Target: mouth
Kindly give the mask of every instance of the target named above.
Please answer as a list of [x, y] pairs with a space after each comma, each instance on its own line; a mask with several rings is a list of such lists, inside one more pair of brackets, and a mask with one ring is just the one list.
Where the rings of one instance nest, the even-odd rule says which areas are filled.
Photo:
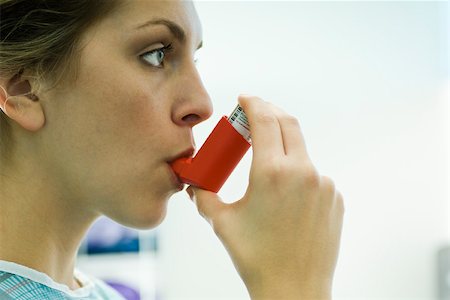
[[175, 186], [177, 191], [182, 191], [184, 189], [184, 185], [185, 185], [179, 178], [175, 173], [169, 163], [168, 166], [168, 167], [173, 185]]
[[189, 158], [193, 157], [195, 150], [196, 149], [192, 147], [182, 152], [175, 156], [170, 158], [167, 162], [170, 164], [171, 164], [176, 160], [182, 158]]
[[176, 186], [178, 191], [180, 191], [184, 189], [184, 185], [185, 185], [176, 174], [173, 169], [172, 170], [171, 164], [178, 159], [183, 158], [192, 158], [195, 152], [195, 148], [192, 147], [180, 153], [175, 156], [168, 159], [167, 162], [172, 179], [173, 184]]

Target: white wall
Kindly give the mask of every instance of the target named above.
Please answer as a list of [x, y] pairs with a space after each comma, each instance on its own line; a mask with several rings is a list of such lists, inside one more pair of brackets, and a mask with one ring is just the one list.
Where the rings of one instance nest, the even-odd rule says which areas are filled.
[[[199, 68], [215, 105], [215, 116], [196, 130], [197, 143], [201, 144], [220, 116], [231, 112], [235, 105], [237, 95], [242, 92], [258, 95], [282, 107], [299, 118], [314, 162], [321, 172], [332, 177], [345, 197], [346, 211], [341, 253], [336, 273], [334, 293], [336, 299], [436, 299], [436, 253], [439, 247], [450, 242], [449, 219], [449, 151], [448, 2], [199, 2], [197, 6], [204, 30], [204, 49], [200, 56]], [[164, 295], [167, 299], [248, 299], [245, 289], [221, 244], [184, 194], [178, 194], [171, 200], [168, 217], [160, 229], [161, 237], [160, 276], [165, 288]], [[245, 190], [251, 157], [249, 153], [219, 194], [230, 202], [241, 196]]]

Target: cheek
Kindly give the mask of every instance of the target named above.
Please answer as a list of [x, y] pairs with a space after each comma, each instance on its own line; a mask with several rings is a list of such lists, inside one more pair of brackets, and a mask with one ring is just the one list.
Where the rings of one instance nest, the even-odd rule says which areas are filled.
[[[163, 164], [166, 156], [164, 126], [161, 126], [161, 117], [155, 113], [156, 108], [150, 104], [151, 99], [136, 98], [130, 99], [124, 97], [125, 106], [116, 102], [107, 104], [102, 107], [95, 107], [91, 124], [92, 128], [80, 129], [79, 134], [84, 132], [85, 138], [84, 147], [80, 152], [89, 153], [85, 163], [95, 167], [94, 173], [98, 179], [102, 180], [104, 185], [115, 185], [130, 186], [131, 190], [142, 192], [156, 187], [162, 170], [153, 173], [154, 169], [158, 170]], [[109, 113], [101, 113], [105, 111]]]
[[138, 135], [142, 138], [157, 135], [164, 126], [167, 121], [169, 113], [164, 105], [168, 106], [163, 99], [165, 98], [160, 91], [150, 92], [143, 89], [140, 85], [135, 82], [125, 82], [119, 79], [116, 83], [108, 84], [112, 87], [102, 91], [98, 91], [94, 98], [98, 100], [93, 105], [93, 114], [99, 127], [102, 127], [102, 120], [109, 125], [104, 130], [116, 133], [127, 133], [127, 135]]
[[53, 112], [49, 125], [52, 132], [51, 143], [52, 151], [50, 164], [55, 173], [55, 178], [59, 178], [65, 187], [70, 186], [78, 192], [79, 199], [86, 199], [85, 204], [91, 208], [95, 206], [101, 211], [109, 211], [112, 216], [116, 212], [123, 212], [121, 219], [128, 220], [134, 218], [156, 223], [165, 213], [165, 205], [161, 199], [167, 198], [168, 182], [165, 160], [170, 152], [168, 145], [167, 122], [170, 118], [161, 105], [163, 102], [145, 93], [136, 85], [132, 88], [124, 89], [125, 82], [105, 86], [105, 82], [97, 81], [95, 86], [87, 85], [78, 89], [65, 99], [61, 99], [61, 105]]
[[108, 134], [113, 131], [116, 135], [139, 136], [143, 138], [158, 135], [158, 129], [163, 128], [164, 112], [169, 113], [164, 106], [168, 97], [164, 91], [168, 89], [164, 85], [165, 80], [160, 72], [150, 72], [141, 68], [128, 57], [124, 57], [119, 51], [113, 51], [105, 58], [105, 46], [94, 44], [89, 52], [83, 56], [83, 63], [80, 68], [79, 85], [87, 94], [82, 96], [89, 101], [83, 101], [87, 107], [86, 112], [94, 118], [96, 132]]
[[138, 82], [122, 79], [131, 77], [124, 76], [123, 78], [117, 77], [110, 77], [108, 81], [100, 80], [97, 81], [96, 87], [90, 89], [84, 98], [89, 100], [84, 102], [85, 108], [83, 114], [87, 116], [86, 122], [91, 128], [85, 129], [96, 135], [94, 139], [101, 138], [103, 144], [118, 147], [117, 151], [135, 153], [135, 151], [146, 151], [153, 150], [151, 146], [164, 144], [164, 129], [168, 118], [165, 109], [162, 105], [161, 96], [156, 93], [145, 92], [143, 88]]

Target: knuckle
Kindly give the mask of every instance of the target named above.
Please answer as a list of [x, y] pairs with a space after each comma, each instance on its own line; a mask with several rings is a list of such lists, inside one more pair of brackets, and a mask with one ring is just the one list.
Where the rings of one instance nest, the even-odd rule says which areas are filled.
[[307, 165], [302, 168], [303, 170], [303, 179], [306, 184], [313, 186], [319, 186], [320, 182], [320, 176], [315, 167], [311, 165]]
[[264, 173], [266, 177], [269, 181], [275, 181], [279, 180], [280, 177], [283, 177], [283, 175], [286, 171], [281, 164], [281, 163], [274, 159], [271, 160], [266, 162], [264, 169]]
[[272, 159], [268, 160], [263, 164], [259, 166], [258, 172], [259, 176], [259, 181], [265, 184], [274, 185], [287, 184], [293, 180], [294, 178], [298, 178], [297, 173], [299, 173], [293, 166], [288, 164], [284, 163], [284, 161], [277, 158]]
[[269, 112], [264, 112], [266, 111], [257, 113], [256, 117], [256, 121], [259, 123], [264, 124], [272, 124], [277, 122], [276, 116], [273, 114]]
[[[310, 164], [306, 165], [300, 164], [296, 164], [291, 162], [273, 158], [265, 161], [265, 163], [259, 166], [258, 172], [258, 181], [267, 184], [272, 185], [287, 184], [289, 185], [293, 184], [301, 189], [305, 189], [312, 192], [313, 191], [320, 193], [321, 189], [322, 181], [321, 177], [315, 167]], [[332, 190], [334, 189], [334, 185], [331, 179], [325, 179], [330, 182], [328, 184], [328, 189]]]
[[307, 188], [310, 189], [319, 189], [320, 185], [320, 177], [316, 169], [312, 166], [309, 166], [302, 168], [302, 185]]
[[287, 114], [286, 113], [283, 117], [283, 121], [288, 125], [300, 127], [300, 125], [299, 120], [295, 117], [291, 115]]
[[321, 178], [320, 180], [321, 186], [324, 192], [329, 195], [334, 195], [336, 190], [335, 184], [333, 180], [330, 177], [326, 176], [321, 176]]
[[341, 193], [342, 192], [337, 191], [336, 196], [336, 204], [337, 208], [339, 211], [342, 216], [345, 212], [345, 205], [343, 197]]

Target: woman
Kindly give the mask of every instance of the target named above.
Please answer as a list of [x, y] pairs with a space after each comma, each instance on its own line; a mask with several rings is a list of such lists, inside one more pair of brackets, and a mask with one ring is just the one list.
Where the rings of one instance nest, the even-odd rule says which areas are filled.
[[[105, 215], [124, 225], [142, 229], [155, 227], [164, 219], [168, 199], [183, 188], [169, 166], [177, 158], [193, 155], [194, 147], [192, 128], [212, 115], [212, 105], [194, 64], [194, 52], [202, 46], [202, 29], [193, 4], [186, 1], [80, 0], [73, 1], [45, 0], [1, 0], [0, 94], [1, 120], [0, 154], [0, 299], [115, 299], [120, 297], [100, 281], [74, 272], [77, 249], [87, 230], [97, 217]], [[252, 299], [329, 299], [338, 251], [343, 214], [343, 200], [330, 179], [319, 175], [308, 157], [298, 121], [278, 108], [256, 97], [242, 95], [238, 100], [248, 117], [252, 131], [253, 158], [248, 188], [243, 198], [232, 204], [224, 204], [216, 194], [189, 186], [187, 191], [202, 216], [207, 219], [228, 251]]]

